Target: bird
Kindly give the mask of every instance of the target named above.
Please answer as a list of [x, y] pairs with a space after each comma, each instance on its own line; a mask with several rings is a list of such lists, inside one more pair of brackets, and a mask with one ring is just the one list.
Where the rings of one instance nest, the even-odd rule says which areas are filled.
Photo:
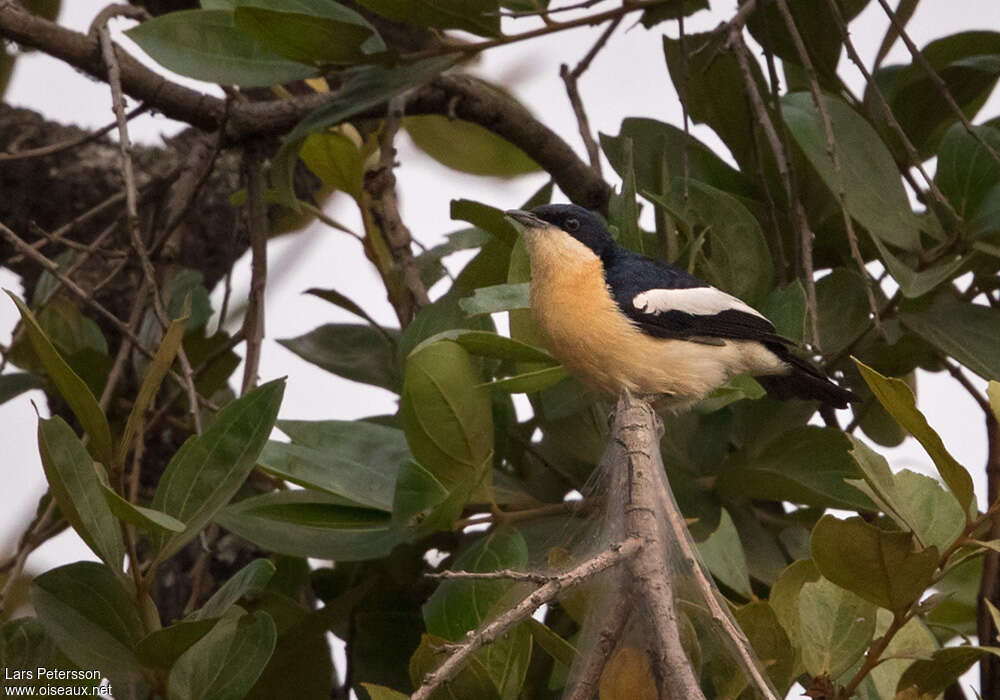
[[840, 409], [859, 399], [852, 392], [833, 383], [809, 361], [793, 352], [794, 342], [779, 335], [771, 321], [747, 303], [704, 282], [684, 270], [627, 249], [616, 242], [600, 217], [592, 212], [573, 204], [547, 204], [527, 210], [507, 210], [504, 215], [520, 230], [531, 264], [530, 307], [549, 352], [586, 385], [615, 399], [623, 390], [654, 399], [677, 412], [691, 406], [738, 374], [751, 374], [773, 398], [816, 400]]

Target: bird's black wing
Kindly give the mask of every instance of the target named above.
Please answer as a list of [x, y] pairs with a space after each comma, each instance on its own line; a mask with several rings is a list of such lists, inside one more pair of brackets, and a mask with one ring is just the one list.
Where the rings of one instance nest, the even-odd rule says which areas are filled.
[[732, 339], [755, 340], [766, 344], [791, 345], [791, 341], [778, 335], [770, 321], [740, 300], [709, 285], [680, 269], [642, 256], [622, 248], [618, 249], [604, 260], [606, 280], [612, 295], [620, 309], [644, 332], [657, 337], [709, 342], [713, 339]]

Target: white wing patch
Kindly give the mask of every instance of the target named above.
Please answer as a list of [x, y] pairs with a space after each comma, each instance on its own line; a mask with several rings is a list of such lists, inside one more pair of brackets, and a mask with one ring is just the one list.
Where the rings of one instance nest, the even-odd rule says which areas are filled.
[[678, 311], [701, 316], [711, 316], [727, 310], [734, 310], [753, 315], [767, 320], [763, 315], [739, 299], [710, 286], [692, 288], [670, 289], [653, 289], [636, 295], [633, 299], [633, 305], [640, 311], [654, 315], [671, 311]]

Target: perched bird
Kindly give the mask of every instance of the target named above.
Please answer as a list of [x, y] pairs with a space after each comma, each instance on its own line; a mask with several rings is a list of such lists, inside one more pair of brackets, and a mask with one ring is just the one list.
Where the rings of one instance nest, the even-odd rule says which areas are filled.
[[600, 218], [579, 206], [556, 204], [506, 212], [506, 217], [520, 225], [529, 255], [532, 273], [530, 306], [552, 354], [585, 383], [615, 397], [624, 389], [643, 396], [666, 395], [668, 407], [680, 408], [703, 398], [735, 375], [753, 374], [769, 393], [777, 398], [813, 399], [842, 408], [857, 397], [830, 381], [814, 365], [790, 351], [793, 342], [777, 334], [774, 325], [751, 306], [671, 265], [642, 256], [617, 244]]

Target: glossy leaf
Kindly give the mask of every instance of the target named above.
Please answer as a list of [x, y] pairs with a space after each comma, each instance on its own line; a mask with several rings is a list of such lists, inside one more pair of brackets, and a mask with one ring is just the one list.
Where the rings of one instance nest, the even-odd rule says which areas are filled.
[[7, 293], [18, 307], [25, 330], [36, 353], [43, 364], [49, 376], [78, 419], [84, 430], [90, 437], [90, 452], [105, 464], [113, 464], [111, 435], [107, 420], [91, 390], [82, 379], [72, 371], [45, 335], [34, 316], [23, 301], [8, 291]]
[[118, 460], [123, 460], [131, 446], [133, 438], [143, 419], [143, 415], [149, 406], [171, 366], [183, 339], [185, 332], [187, 316], [172, 321], [167, 329], [157, 351], [148, 366], [144, 377], [129, 414], [117, 451]]
[[426, 347], [408, 358], [400, 408], [407, 441], [416, 460], [430, 470], [447, 487], [459, 483], [471, 473], [480, 473], [491, 459], [494, 439], [491, 402], [488, 391], [480, 386], [479, 372], [467, 351], [453, 341], [441, 341]]
[[875, 604], [893, 611], [903, 610], [919, 598], [930, 585], [939, 560], [936, 547], [914, 550], [913, 536], [909, 532], [887, 531], [856, 518], [841, 520], [826, 514], [813, 528], [811, 544], [813, 560], [825, 578]]
[[945, 447], [939, 435], [930, 427], [922, 413], [917, 409], [914, 395], [908, 386], [901, 380], [894, 378], [887, 378], [855, 359], [855, 363], [869, 387], [888, 412], [912, 435], [920, 442], [934, 462], [941, 477], [958, 500], [964, 511], [968, 512], [975, 502], [974, 492], [971, 477], [966, 469], [954, 459]]
[[126, 31], [127, 35], [159, 64], [181, 75], [210, 82], [246, 87], [265, 86], [284, 83], [309, 77], [316, 73], [314, 67], [291, 61], [265, 48], [236, 25], [233, 12], [222, 10], [187, 10], [173, 12], [156, 17]]
[[549, 364], [553, 364], [557, 361], [543, 349], [488, 331], [453, 329], [436, 334], [420, 343], [412, 352], [418, 352], [426, 347], [442, 340], [453, 341], [461, 346], [472, 355], [514, 362], [527, 362]]
[[362, 683], [362, 685], [372, 700], [407, 700], [408, 696], [395, 690], [383, 686], [370, 683]]
[[40, 419], [37, 434], [42, 463], [51, 492], [64, 516], [88, 546], [115, 572], [121, 573], [125, 552], [120, 525], [105, 499], [93, 459], [75, 433], [60, 416], [49, 419]]
[[834, 269], [816, 283], [819, 341], [825, 355], [837, 354], [849, 346], [868, 329], [870, 309], [865, 289], [866, 281], [854, 270], [842, 267]]
[[141, 669], [133, 649], [143, 635], [141, 621], [136, 610], [133, 594], [126, 590], [108, 567], [93, 562], [78, 562], [47, 571], [33, 580], [30, 592], [32, 604], [48, 635], [72, 662], [83, 669], [99, 669], [115, 682], [135, 680], [141, 677]]
[[256, 39], [263, 47], [295, 62], [311, 65], [340, 64], [359, 62], [371, 54], [386, 51], [385, 45], [376, 31], [361, 15], [339, 3], [314, 0], [240, 0], [235, 8], [235, 25]]
[[942, 260], [931, 266], [921, 270], [917, 270], [891, 251], [885, 243], [875, 237], [874, 242], [881, 258], [893, 278], [898, 284], [903, 295], [908, 298], [916, 298], [926, 294], [957, 275], [959, 271], [967, 262], [967, 256], [952, 254], [944, 256]]
[[303, 359], [332, 373], [350, 380], [378, 386], [395, 392], [399, 391], [399, 378], [395, 369], [395, 346], [381, 333], [367, 324], [324, 324], [305, 335], [294, 338], [277, 340], [280, 344]]
[[450, 169], [476, 175], [508, 178], [539, 171], [538, 164], [511, 142], [477, 124], [440, 115], [417, 115], [404, 117], [403, 124], [414, 143], [429, 156]]
[[384, 512], [361, 507], [338, 496], [311, 490], [286, 490], [255, 496], [230, 505], [218, 513], [214, 520], [223, 527], [264, 549], [292, 556], [310, 557], [340, 561], [358, 561], [385, 557], [399, 541], [399, 537], [390, 526], [390, 516]]
[[771, 607], [788, 637], [792, 646], [797, 649], [801, 647], [800, 630], [799, 599], [802, 588], [806, 583], [820, 580], [820, 574], [811, 560], [797, 560], [788, 565], [781, 573], [772, 586], [769, 601]]
[[[783, 287], [773, 289], [761, 303], [758, 310], [774, 324], [777, 333], [798, 343], [802, 342], [804, 331], [806, 311], [806, 294], [800, 280], [796, 279]], [[817, 307], [821, 310], [825, 308], [818, 303]]]
[[835, 679], [853, 665], [863, 654], [874, 634], [876, 621], [876, 607], [849, 591], [839, 587], [825, 579], [803, 584], [799, 597], [800, 640], [802, 645], [802, 657], [806, 670], [813, 676], [827, 675]]
[[[500, 695], [488, 672], [479, 654], [474, 654], [454, 678], [450, 680], [447, 688], [439, 691], [431, 696], [432, 700], [450, 700], [454, 698], [475, 698], [479, 700], [501, 700]], [[443, 660], [437, 650], [447, 643], [447, 639], [427, 633], [421, 635], [420, 644], [410, 659], [409, 670], [411, 681], [414, 688], [419, 687], [426, 675], [439, 666]]]
[[752, 597], [746, 556], [736, 528], [727, 510], [723, 509], [718, 528], [705, 540], [696, 545], [704, 563], [718, 581], [733, 591], [748, 599]]
[[470, 200], [460, 199], [451, 201], [450, 214], [452, 219], [465, 221], [487, 231], [495, 237], [511, 245], [519, 238], [518, 228], [508, 219], [503, 211], [497, 208]]
[[171, 669], [168, 682], [168, 700], [240, 700], [244, 698], [263, 670], [274, 649], [277, 636], [274, 622], [267, 613], [257, 612], [249, 615], [230, 615], [221, 619], [212, 630], [180, 656]]
[[534, 393], [542, 391], [555, 385], [566, 378], [568, 374], [565, 368], [561, 365], [557, 365], [502, 378], [480, 385], [490, 389], [512, 394], [519, 393]]
[[385, 17], [415, 25], [443, 29], [460, 29], [484, 36], [497, 36], [500, 32], [500, 16], [498, 10], [498, 0], [359, 0], [359, 4]]
[[1000, 422], [1000, 382], [995, 380], [991, 380], [988, 385], [987, 390], [987, 394], [993, 415], [998, 422]]
[[261, 594], [274, 575], [276, 568], [272, 562], [266, 559], [256, 559], [245, 566], [233, 575], [197, 610], [191, 616], [192, 620], [204, 620], [221, 616], [242, 599], [248, 597], [255, 597]]
[[626, 137], [623, 144], [622, 179], [621, 192], [612, 192], [608, 205], [608, 218], [611, 232], [617, 241], [624, 247], [639, 253], [644, 253], [643, 235], [638, 223], [639, 209], [636, 200], [636, 180], [632, 141]]
[[278, 379], [263, 385], [227, 405], [218, 413], [214, 422], [203, 434], [190, 437], [172, 457], [160, 480], [151, 506], [176, 518], [186, 524], [185, 532], [154, 538], [158, 561], [162, 561], [177, 551], [198, 534], [238, 491], [253, 468], [274, 424], [284, 391], [284, 379]]
[[786, 432], [769, 444], [758, 454], [736, 453], [721, 473], [718, 488], [722, 494], [743, 498], [757, 498], [870, 511], [873, 507], [871, 500], [844, 479], [859, 478], [861, 474], [848, 453], [850, 444], [840, 430], [812, 426], [804, 426]]
[[484, 316], [470, 317], [461, 310], [459, 294], [448, 293], [434, 302], [422, 308], [403, 333], [397, 347], [397, 357], [400, 366], [404, 366], [408, 356], [412, 354], [418, 346], [422, 348], [431, 342], [431, 338], [459, 329], [465, 329], [490, 332], [495, 332], [495, 326], [491, 318]]
[[518, 309], [529, 309], [529, 299], [530, 283], [515, 283], [495, 285], [476, 289], [471, 297], [466, 297], [459, 302], [461, 307], [469, 316], [496, 313]]
[[839, 176], [826, 149], [826, 139], [822, 118], [808, 93], [792, 93], [782, 99], [784, 119], [793, 138], [835, 197], [843, 188], [849, 213], [877, 239], [906, 250], [920, 250], [920, 221], [912, 211], [892, 155], [874, 130], [866, 121], [840, 100], [824, 96], [824, 107], [831, 119], [840, 165]]
[[356, 503], [388, 512], [392, 510], [392, 496], [399, 471], [411, 457], [403, 431], [362, 421], [331, 421], [278, 421], [278, 427], [292, 438], [292, 443], [269, 441], [257, 461], [260, 466], [275, 475], [306, 487], [315, 488], [340, 495]]

